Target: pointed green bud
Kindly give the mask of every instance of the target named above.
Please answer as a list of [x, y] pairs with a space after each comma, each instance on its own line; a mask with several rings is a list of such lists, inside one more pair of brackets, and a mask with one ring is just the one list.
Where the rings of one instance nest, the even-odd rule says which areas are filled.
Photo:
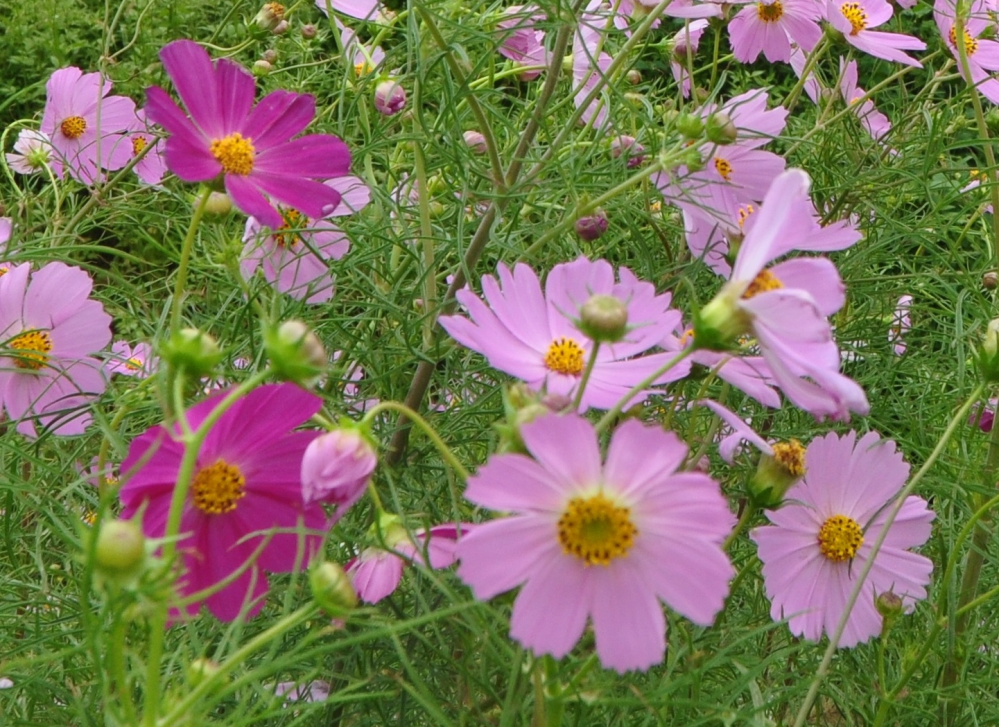
[[326, 369], [328, 361], [325, 350], [318, 338], [303, 322], [296, 320], [282, 322], [279, 326], [266, 328], [263, 335], [265, 348], [271, 367], [279, 378], [308, 387], [314, 384]]
[[333, 617], [341, 617], [357, 606], [357, 595], [348, 575], [339, 564], [328, 561], [324, 561], [313, 567], [309, 573], [309, 581], [313, 597], [319, 606], [324, 612]]
[[989, 383], [999, 383], [999, 319], [993, 319], [988, 325], [981, 345], [976, 355], [978, 369], [983, 379]]
[[214, 337], [195, 328], [183, 328], [162, 345], [161, 357], [171, 365], [183, 369], [191, 375], [198, 377], [209, 375], [222, 358], [222, 354]]
[[593, 341], [603, 343], [614, 343], [621, 340], [627, 331], [628, 313], [627, 308], [624, 303], [617, 298], [609, 295], [598, 294], [592, 296], [580, 309], [580, 330]]

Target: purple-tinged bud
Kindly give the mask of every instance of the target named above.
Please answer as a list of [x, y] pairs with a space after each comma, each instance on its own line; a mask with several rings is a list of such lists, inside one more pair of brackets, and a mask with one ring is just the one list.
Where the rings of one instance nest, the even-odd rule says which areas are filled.
[[304, 453], [301, 469], [303, 496], [306, 503], [321, 502], [336, 504], [338, 517], [361, 498], [377, 465], [377, 456], [373, 447], [359, 429], [338, 429], [321, 435], [311, 442]]
[[636, 69], [632, 69], [627, 72], [626, 77], [628, 81], [631, 85], [639, 85], [642, 81], [642, 76], [640, 72]]
[[610, 147], [611, 154], [613, 158], [618, 158], [624, 155], [627, 160], [627, 167], [632, 168], [638, 166], [644, 162], [645, 158], [644, 154], [645, 148], [633, 137], [625, 135], [615, 137], [611, 142]]
[[485, 137], [481, 132], [474, 130], [469, 130], [464, 132], [463, 137], [464, 142], [473, 153], [480, 154], [484, 154], [487, 150], [487, 145]]
[[317, 26], [313, 24], [305, 24], [301, 26], [300, 31], [302, 38], [308, 40], [314, 39], [317, 35], [318, 31]]
[[602, 210], [597, 210], [593, 214], [578, 218], [575, 223], [575, 230], [581, 239], [590, 242], [594, 241], [601, 237], [608, 229], [608, 220], [605, 214]]
[[289, 22], [286, 20], [282, 20], [270, 31], [274, 35], [283, 35], [289, 30], [290, 26]]
[[999, 286], [999, 273], [993, 271], [989, 271], [984, 274], [982, 278], [982, 284], [985, 289], [992, 290]]
[[406, 106], [407, 96], [405, 90], [397, 80], [393, 79], [388, 79], [379, 83], [376, 87], [374, 93], [374, 104], [376, 109], [382, 114], [386, 116], [391, 116], [400, 112]]
[[879, 594], [875, 601], [875, 605], [878, 612], [886, 621], [896, 618], [903, 613], [904, 606], [903, 601], [898, 595], [891, 591], [887, 591]]
[[263, 60], [273, 65], [278, 59], [278, 52], [274, 49], [268, 49], [262, 53], [262, 60]]

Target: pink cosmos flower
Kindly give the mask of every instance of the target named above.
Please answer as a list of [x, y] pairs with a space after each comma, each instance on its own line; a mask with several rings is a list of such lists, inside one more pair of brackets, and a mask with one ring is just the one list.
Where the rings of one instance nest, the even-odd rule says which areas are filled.
[[[574, 102], [577, 108], [583, 105], [584, 100], [598, 85], [608, 70], [613, 60], [602, 48], [603, 29], [606, 24], [602, 14], [592, 11], [588, 8], [581, 16], [573, 42], [571, 54], [574, 90]], [[580, 119], [584, 126], [592, 124], [596, 128], [602, 128], [608, 124], [608, 114], [609, 98], [606, 85], [602, 92], [598, 95], [586, 106]]]
[[150, 344], [142, 342], [136, 344], [134, 348], [125, 341], [117, 341], [112, 345], [111, 354], [106, 370], [109, 374], [118, 373], [130, 377], [145, 378], [151, 375], [158, 367], [159, 359], [152, 355], [152, 348]]
[[284, 697], [285, 706], [292, 703], [301, 702], [313, 703], [326, 701], [330, 697], [331, 686], [327, 681], [317, 680], [302, 684], [295, 682], [282, 682], [274, 685], [274, 693], [276, 697]]
[[[260, 610], [269, 585], [262, 571], [289, 572], [304, 566], [319, 548], [328, 522], [321, 506], [303, 502], [300, 471], [303, 454], [318, 432], [292, 431], [320, 410], [322, 400], [290, 383], [260, 386], [228, 409], [211, 428], [199, 452], [194, 475], [182, 511], [178, 549], [185, 570], [177, 586], [184, 597], [216, 585], [246, 565], [245, 570], [220, 591], [204, 599], [209, 610], [221, 620], [232, 621], [243, 613], [250, 617]], [[144, 532], [151, 538], [162, 538], [184, 450], [178, 426], [157, 425], [133, 440], [120, 471], [136, 471], [120, 489], [124, 518], [130, 519], [141, 512]], [[192, 407], [185, 415], [193, 428], [199, 426], [224, 397], [220, 393]], [[199, 602], [187, 607], [188, 616], [197, 612]], [[266, 541], [257, 560], [250, 563], [254, 553]]]
[[136, 110], [136, 120], [129, 136], [133, 157], [142, 152], [150, 143], [154, 147], [132, 168], [143, 183], [150, 185], [158, 185], [166, 172], [166, 165], [163, 154], [163, 141], [158, 138], [148, 123], [144, 109]]
[[[968, 17], [964, 19], [963, 39], [970, 75], [966, 80], [991, 102], [999, 104], [999, 81], [991, 76], [990, 72], [999, 70], [999, 42], [978, 37], [987, 29], [994, 27], [994, 22], [990, 17], [985, 3], [979, 0], [971, 3]], [[960, 73], [964, 76], [957, 44], [955, 19], [956, 13], [954, 0], [936, 0], [933, 13], [935, 21], [948, 48], [956, 60]]]
[[[820, 95], [822, 90], [814, 71], [809, 71], [803, 87], [806, 93], [813, 103], [818, 104]], [[805, 53], [799, 48], [792, 48], [789, 62], [795, 74], [800, 80], [807, 64], [807, 59]]]
[[378, 462], [375, 451], [362, 432], [356, 429], [338, 429], [319, 435], [309, 445], [302, 459], [301, 474], [303, 498], [306, 503], [323, 502], [335, 504], [337, 519], [363, 496]]
[[899, 298], [888, 333], [888, 341], [892, 344], [895, 355], [900, 356], [904, 354], [907, 349], [907, 344], [902, 337], [911, 329], [911, 324], [910, 309], [912, 301], [912, 295], [904, 295]]
[[714, 320], [722, 325], [738, 324], [740, 333], [748, 333], [755, 338], [775, 380], [794, 404], [820, 418], [848, 419], [850, 411], [866, 414], [870, 407], [863, 391], [855, 382], [839, 373], [840, 357], [826, 317], [839, 310], [845, 300], [845, 288], [834, 265], [826, 258], [793, 258], [766, 269], [767, 263], [793, 249], [808, 249], [814, 210], [808, 196], [810, 180], [807, 174], [795, 169], [782, 174], [772, 185], [758, 213], [759, 217], [742, 242], [733, 267], [731, 278], [716, 298], [702, 309], [702, 321]]
[[[830, 433], [811, 442], [806, 451], [806, 471], [802, 480], [788, 491], [786, 505], [765, 514], [773, 525], [755, 528], [751, 534], [763, 564], [763, 576], [774, 620], [788, 619], [791, 633], [816, 642], [824, 632], [831, 636], [844, 613], [846, 601], [867, 561], [872, 558], [871, 547], [884, 529], [888, 511], [897, 501], [897, 494], [905, 483], [910, 469], [892, 442], [871, 431], [859, 439], [853, 430], [844, 436]], [[925, 598], [933, 562], [908, 550], [928, 541], [934, 516], [923, 499], [912, 495], [906, 499], [887, 536], [849, 616], [839, 646], [850, 647], [866, 641], [881, 632], [882, 620], [874, 605], [877, 595], [890, 592], [901, 598], [906, 611], [911, 611], [917, 601]]]
[[925, 50], [926, 44], [917, 38], [908, 35], [868, 30], [886, 22], [892, 17], [893, 11], [891, 4], [885, 0], [828, 0], [826, 13], [828, 22], [837, 30], [843, 34], [847, 42], [862, 51], [875, 57], [916, 67], [922, 67], [920, 62], [901, 51], [905, 50]]
[[347, 176], [325, 181], [325, 186], [335, 190], [341, 202], [322, 219], [310, 219], [294, 208], [279, 208], [284, 220], [281, 226], [270, 230], [253, 217], [247, 219], [243, 238], [245, 245], [240, 265], [241, 274], [248, 280], [259, 268], [267, 281], [275, 286], [277, 290], [310, 304], [326, 302], [333, 296], [334, 283], [327, 261], [340, 259], [349, 251], [350, 243], [348, 236], [331, 219], [360, 210], [370, 201], [370, 190], [359, 178]]
[[113, 84], [98, 73], [83, 74], [79, 68], [69, 67], [55, 71], [46, 84], [47, 98], [40, 129], [51, 142], [52, 151], [51, 166], [57, 177], [62, 178], [65, 171], [82, 184], [90, 185], [99, 179], [99, 169], [113, 170], [123, 168], [131, 157], [131, 148], [123, 135], [134, 122], [135, 106], [132, 100], [119, 96], [109, 96]]
[[[697, 3], [692, 0], [675, 0], [664, 10], [664, 15], [671, 17], [687, 19], [703, 19], [723, 16], [721, 4], [712, 1], [701, 3]], [[641, 4], [651, 8], [660, 4], [655, 0], [638, 0]]]
[[89, 406], [106, 388], [101, 362], [92, 356], [111, 341], [110, 317], [99, 302], [89, 299], [93, 284], [91, 276], [79, 268], [52, 261], [31, 275], [28, 263], [10, 267], [0, 278], [0, 354], [6, 361], [0, 368], [0, 397], [9, 417], [17, 422], [17, 430], [30, 438], [37, 435], [36, 424], [57, 435], [81, 434], [90, 422]]
[[[545, 35], [544, 31], [536, 29], [536, 25], [545, 17], [537, 6], [530, 5], [522, 6], [516, 5], [505, 8], [503, 12], [504, 19], [497, 22], [497, 28], [502, 37], [497, 49], [500, 54], [518, 64], [529, 68], [535, 66], [547, 66], [549, 62], [549, 55], [544, 43]], [[520, 75], [523, 80], [533, 80], [541, 74], [541, 70], [524, 70]]]
[[28, 129], [22, 129], [19, 133], [12, 152], [6, 154], [6, 160], [11, 169], [22, 174], [30, 174], [39, 173], [50, 163], [52, 146], [48, 136], [39, 131]]
[[[404, 566], [409, 562], [435, 569], [442, 569], [452, 566], [456, 560], [455, 552], [460, 538], [466, 537], [471, 530], [471, 525], [450, 523], [433, 527], [428, 530], [417, 530], [413, 534], [420, 543], [420, 548], [410, 539], [401, 525], [391, 528], [386, 537], [386, 543], [393, 551], [376, 548], [366, 548], [359, 556], [348, 563], [346, 571], [359, 598], [369, 604], [377, 603], [395, 591], [401, 581]], [[424, 547], [427, 555], [429, 566], [424, 561]]]
[[223, 175], [228, 194], [237, 208], [275, 230], [285, 222], [269, 197], [314, 219], [321, 219], [341, 201], [334, 188], [321, 184], [323, 180], [348, 174], [351, 156], [345, 144], [335, 137], [318, 133], [291, 139], [305, 128], [316, 114], [314, 97], [281, 90], [268, 94], [254, 107], [254, 79], [245, 69], [224, 58], [213, 64], [207, 52], [192, 41], [180, 40], [164, 46], [159, 55], [191, 117], [186, 116], [161, 87], [147, 88], [148, 102], [146, 108], [147, 117], [172, 134], [166, 141], [165, 155], [168, 168], [184, 181], [207, 181]]
[[991, 432], [994, 423], [996, 410], [999, 409], [999, 399], [993, 398], [988, 400], [985, 405], [977, 404], [973, 407], [969, 420], [969, 425], [976, 426], [983, 432], [987, 433]]
[[[12, 218], [8, 217], [0, 217], [0, 250], [4, 256], [7, 252], [7, 244], [12, 236], [13, 226]], [[4, 273], [10, 268], [8, 267], [3, 268]]]
[[371, 46], [360, 41], [355, 30], [345, 25], [334, 17], [335, 24], [339, 28], [344, 57], [348, 59], [355, 71], [355, 76], [362, 77], [367, 75], [378, 69], [385, 58], [385, 53], [380, 46]]
[[840, 91], [845, 102], [854, 112], [872, 139], [879, 141], [891, 130], [892, 126], [886, 115], [878, 111], [870, 99], [859, 102], [867, 93], [857, 85], [858, 72], [856, 61], [850, 61], [844, 65], [843, 59], [841, 59], [841, 76]]
[[733, 51], [737, 60], [744, 63], [754, 62], [762, 51], [768, 61], [789, 63], [791, 59], [792, 43], [808, 53], [814, 48], [823, 33], [817, 23], [821, 16], [818, 4], [812, 0], [770, 0], [766, 2], [761, 1], [747, 4], [729, 23], [729, 30]]
[[465, 497], [479, 506], [512, 514], [479, 525], [458, 544], [459, 576], [470, 585], [477, 599], [485, 600], [523, 584], [512, 609], [510, 636], [536, 653], [562, 657], [570, 651], [591, 619], [600, 663], [619, 672], [647, 668], [663, 659], [665, 648], [665, 623], [660, 600], [697, 624], [709, 626], [724, 603], [733, 569], [720, 546], [735, 522], [715, 481], [701, 472], [677, 472], [689, 450], [674, 434], [631, 419], [613, 433], [604, 464], [593, 425], [573, 414], [564, 416], [550, 415], [522, 427], [522, 437], [533, 458], [518, 454], [495, 455], [469, 480]]
[[[562, 396], [573, 397], [593, 346], [576, 324], [581, 306], [595, 294], [611, 295], [627, 305], [629, 333], [620, 342], [599, 346], [596, 361], [579, 405], [582, 412], [591, 407], [609, 409], [620, 401], [630, 389], [669, 361], [673, 354], [657, 353], [641, 356], [658, 345], [678, 325], [681, 313], [670, 308], [671, 294], [657, 295], [651, 283], [641, 282], [626, 268], [619, 269], [616, 283], [612, 266], [604, 260], [592, 262], [582, 256], [573, 262], [556, 265], [547, 276], [544, 294], [536, 274], [525, 264], [517, 264], [512, 272], [502, 264], [498, 267], [499, 281], [488, 275], [481, 280], [487, 304], [467, 289], [458, 291], [456, 298], [471, 316], [441, 316], [440, 323], [456, 341], [485, 355], [493, 367], [525, 381], [531, 388]], [[689, 362], [680, 362], [655, 382], [661, 384], [684, 377], [689, 372]], [[631, 403], [659, 390], [653, 389], [632, 399]]]
[[709, 20], [701, 18], [685, 23], [685, 27], [678, 31], [672, 38], [673, 46], [670, 62], [671, 71], [676, 82], [681, 88], [684, 98], [689, 97], [690, 92], [691, 80], [687, 67], [688, 57], [688, 49], [691, 56], [696, 55], [701, 37], [709, 25]]
[[315, 0], [315, 4], [322, 13], [328, 16], [330, 9], [356, 19], [365, 20], [374, 20], [378, 14], [381, 6], [378, 0]]

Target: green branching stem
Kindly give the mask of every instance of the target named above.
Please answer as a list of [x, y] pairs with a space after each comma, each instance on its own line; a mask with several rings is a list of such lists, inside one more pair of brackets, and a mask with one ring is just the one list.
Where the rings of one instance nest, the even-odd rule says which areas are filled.
[[431, 441], [444, 459], [464, 481], [470, 476], [468, 471], [461, 463], [439, 435], [427, 421], [414, 410], [402, 403], [391, 401], [382, 401], [367, 412], [360, 423], [362, 427], [368, 425], [382, 411], [394, 411], [401, 414], [421, 428]]

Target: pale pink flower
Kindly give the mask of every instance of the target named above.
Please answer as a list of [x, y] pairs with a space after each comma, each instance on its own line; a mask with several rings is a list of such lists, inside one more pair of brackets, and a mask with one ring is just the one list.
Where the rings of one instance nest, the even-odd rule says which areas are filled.
[[[451, 524], [436, 525], [428, 530], [414, 531], [415, 542], [410, 539], [401, 526], [394, 526], [386, 537], [386, 544], [391, 550], [371, 547], [361, 552], [359, 556], [348, 563], [346, 571], [359, 598], [366, 603], [375, 604], [394, 592], [400, 583], [405, 565], [409, 562], [434, 569], [442, 569], [452, 566], [456, 559], [455, 551], [460, 538], [465, 538], [472, 528], [469, 524]], [[427, 560], [423, 559], [425, 548]]]
[[[818, 104], [821, 92], [821, 87], [814, 71], [809, 71], [803, 87], [806, 93], [813, 103]], [[807, 59], [805, 53], [799, 48], [792, 48], [789, 62], [795, 74], [800, 80], [807, 64]]]
[[840, 91], [845, 102], [858, 118], [865, 129], [874, 140], [879, 141], [891, 130], [892, 126], [886, 115], [878, 111], [870, 99], [859, 101], [867, 93], [857, 85], [858, 72], [856, 60], [844, 64], [844, 60], [840, 58], [841, 76]]
[[677, 472], [689, 451], [676, 435], [631, 419], [615, 429], [603, 464], [594, 426], [575, 414], [563, 416], [550, 415], [522, 427], [522, 437], [531, 457], [513, 453], [494, 456], [469, 480], [465, 496], [476, 505], [510, 514], [479, 525], [458, 543], [459, 576], [470, 585], [477, 599], [485, 600], [522, 585], [514, 603], [510, 626], [511, 637], [537, 654], [566, 655], [580, 638], [589, 619], [592, 623], [600, 663], [619, 672], [648, 668], [662, 660], [665, 650], [665, 621], [660, 601], [700, 625], [709, 626], [723, 606], [734, 571], [721, 546], [735, 521], [715, 481], [701, 472]]
[[888, 333], [888, 342], [892, 344], [895, 355], [900, 356], [904, 354], [907, 349], [907, 344], [902, 337], [911, 329], [911, 324], [910, 309], [912, 301], [912, 296], [907, 294], [899, 298]]
[[[964, 78], [992, 103], [999, 103], [999, 81], [991, 76], [991, 72], [999, 70], [999, 42], [979, 37], [987, 29], [994, 29], [994, 21], [990, 17], [985, 3], [979, 0], [971, 3], [968, 17], [964, 19], [963, 40], [970, 76]], [[956, 12], [954, 0], [937, 0], [934, 4], [934, 18], [947, 47], [957, 61], [959, 71], [964, 77], [964, 70], [961, 64], [957, 43], [955, 19]]]
[[[582, 13], [573, 42], [571, 55], [574, 90], [574, 104], [579, 108], [605, 75], [613, 60], [602, 48], [603, 29], [606, 24], [601, 14], [587, 10]], [[602, 91], [585, 106], [581, 119], [583, 125], [592, 125], [596, 128], [604, 128], [608, 123], [609, 94], [605, 84]]]
[[696, 19], [685, 24], [684, 28], [680, 29], [672, 38], [673, 46], [670, 62], [671, 71], [676, 82], [681, 88], [684, 97], [688, 97], [690, 93], [691, 79], [687, 68], [688, 60], [688, 50], [691, 57], [696, 55], [701, 37], [709, 25], [709, 21], [705, 19]]
[[532, 67], [549, 65], [549, 54], [544, 45], [545, 33], [535, 27], [545, 16], [537, 6], [530, 5], [506, 7], [503, 12], [503, 19], [496, 24], [501, 39], [497, 49], [500, 54], [518, 64], [532, 70], [524, 70], [520, 75], [523, 80], [532, 80], [540, 75], [541, 70]]
[[906, 611], [912, 611], [916, 602], [925, 598], [933, 564], [928, 558], [909, 551], [928, 541], [934, 514], [921, 497], [909, 496], [905, 500], [877, 555], [872, 555], [872, 546], [885, 528], [886, 519], [908, 477], [909, 468], [892, 442], [871, 431], [859, 439], [853, 430], [842, 437], [832, 432], [811, 442], [806, 451], [806, 471], [802, 480], [788, 491], [784, 506], [766, 513], [772, 525], [755, 528], [751, 534], [763, 564], [764, 585], [771, 602], [771, 616], [776, 620], [787, 620], [791, 633], [817, 642], [824, 633], [831, 636], [844, 614], [847, 600], [868, 560], [875, 560], [849, 616], [839, 646], [852, 647], [881, 633], [882, 619], [874, 605], [878, 595], [890, 592], [901, 599]]
[[6, 153], [6, 160], [11, 169], [22, 174], [32, 174], [42, 172], [46, 165], [50, 164], [52, 149], [51, 141], [45, 133], [31, 129], [22, 129], [19, 133], [13, 147], [13, 153]]
[[327, 16], [331, 10], [356, 19], [365, 20], [372, 20], [376, 18], [381, 7], [378, 0], [314, 0], [317, 8]]
[[160, 360], [152, 354], [152, 348], [150, 344], [142, 342], [138, 343], [133, 348], [127, 341], [117, 341], [112, 345], [111, 354], [107, 364], [106, 370], [109, 374], [116, 373], [131, 377], [146, 378], [156, 371]]
[[355, 71], [355, 76], [362, 77], [372, 73], [380, 67], [385, 58], [385, 53], [380, 46], [371, 46], [360, 41], [354, 29], [342, 23], [334, 16], [334, 21], [340, 31], [344, 57], [349, 60]]
[[886, 22], [892, 17], [893, 9], [888, 0], [828, 0], [826, 16], [832, 27], [841, 32], [848, 43], [862, 51], [875, 57], [916, 67], [923, 67], [919, 61], [902, 52], [904, 50], [925, 50], [926, 44], [917, 38], [907, 35], [869, 30]]
[[766, 3], [761, 0], [747, 5], [731, 19], [728, 25], [734, 57], [744, 63], [752, 63], [762, 51], [768, 61], [789, 63], [791, 59], [792, 43], [804, 51], [810, 52], [823, 34], [818, 24], [821, 15], [818, 4], [813, 0], [770, 0]]

